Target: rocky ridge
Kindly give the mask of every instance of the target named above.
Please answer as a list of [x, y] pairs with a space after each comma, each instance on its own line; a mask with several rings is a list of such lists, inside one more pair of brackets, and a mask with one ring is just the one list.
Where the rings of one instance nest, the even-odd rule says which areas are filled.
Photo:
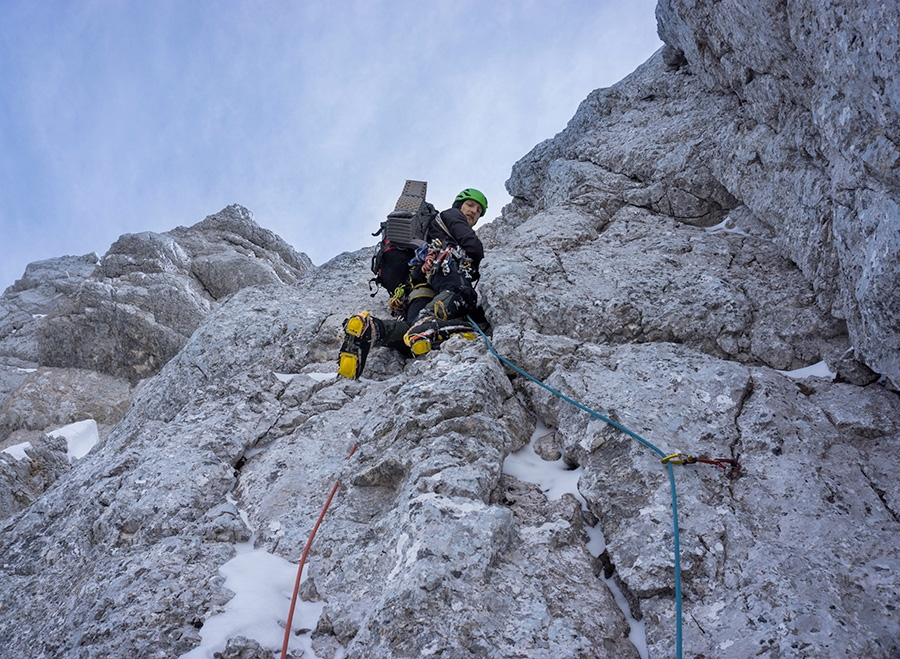
[[[183, 347], [200, 322], [228, 296], [249, 285], [294, 283], [314, 267], [307, 256], [299, 253], [272, 232], [258, 226], [248, 210], [234, 204], [188, 228], [179, 227], [163, 234], [148, 232], [122, 235], [101, 259], [98, 255], [66, 256], [30, 264], [23, 276], [5, 291], [0, 301], [0, 448], [21, 443], [47, 444], [42, 432], [84, 419], [95, 419], [102, 436], [124, 416], [138, 385], [154, 374]], [[0, 469], [12, 495], [3, 498], [0, 511], [4, 516], [30, 503], [53, 480], [16, 477], [23, 469], [9, 467], [0, 452]], [[43, 450], [35, 450], [29, 472], [63, 471], [68, 462], [57, 455], [48, 461]]]
[[[889, 205], [897, 196], [888, 165], [895, 132], [890, 76], [877, 103], [849, 70], [877, 73], [900, 22], [890, 7], [767, 3], [750, 12], [736, 2], [663, 2], [657, 11], [666, 47], [620, 84], [590, 94], [566, 129], [516, 163], [508, 187], [515, 200], [479, 232], [487, 248], [480, 291], [496, 351], [560, 392], [599, 410], [663, 450], [740, 460], [740, 473], [701, 464], [675, 467], [680, 532], [685, 656], [897, 656], [900, 495], [896, 480], [900, 419], [891, 322], [900, 309], [893, 298], [870, 295], [894, 281], [900, 216]], [[311, 554], [301, 597], [326, 603], [312, 641], [318, 657], [635, 657], [626, 619], [600, 575], [612, 576], [645, 626], [650, 657], [673, 656], [675, 639], [671, 495], [666, 469], [655, 453], [500, 364], [481, 341], [455, 339], [423, 359], [406, 360], [387, 350], [373, 351], [363, 381], [333, 379], [341, 322], [349, 311], [371, 305], [367, 285], [368, 248], [264, 282], [244, 277], [230, 253], [197, 266], [211, 284], [156, 276], [156, 286], [180, 285], [176, 300], [209, 302], [195, 328], [145, 323], [136, 331], [186, 337], [156, 374], [147, 348], [131, 350], [132, 361], [111, 366], [82, 348], [75, 372], [123, 382], [130, 407], [89, 454], [65, 469], [53, 487], [0, 525], [1, 646], [32, 657], [176, 657], [199, 644], [198, 629], [230, 599], [218, 569], [251, 534], [257, 546], [296, 562], [331, 484], [342, 484]], [[502, 472], [505, 458], [528, 444], [539, 422], [550, 429], [539, 450], [580, 468], [585, 511], [571, 495], [551, 501], [537, 487]], [[154, 274], [195, 272], [165, 238], [129, 239], [106, 256], [107, 278], [133, 286]], [[36, 404], [47, 367], [8, 335], [7, 364], [42, 365], [4, 400], [6, 428], [39, 433], [60, 420]], [[74, 302], [96, 285], [84, 266], [84, 281], [61, 295], [28, 335], [48, 344], [92, 306]], [[252, 641], [232, 639], [229, 656], [272, 656]], [[608, 547], [599, 557], [586, 550], [586, 528], [600, 526]], [[834, 376], [800, 378], [785, 372], [822, 361]], [[141, 317], [151, 296], [130, 292], [130, 317]], [[837, 116], [823, 99], [839, 92], [852, 113]], [[135, 245], [147, 246], [146, 266], [122, 257]], [[199, 258], [177, 230], [172, 240], [194, 260]], [[219, 228], [207, 225], [193, 235], [203, 245]], [[886, 27], [875, 37], [861, 27], [874, 20]], [[808, 78], [823, 61], [827, 73]]]

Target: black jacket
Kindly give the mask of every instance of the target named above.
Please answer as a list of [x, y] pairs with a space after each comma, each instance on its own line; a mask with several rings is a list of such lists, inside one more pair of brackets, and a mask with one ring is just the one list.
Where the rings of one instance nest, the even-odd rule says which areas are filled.
[[[451, 234], [451, 242], [463, 248], [467, 256], [472, 260], [474, 269], [476, 273], [484, 255], [484, 247], [474, 230], [470, 227], [464, 214], [459, 209], [451, 208], [440, 213], [440, 218]], [[426, 233], [426, 241], [429, 242], [436, 238], [446, 245], [448, 240], [447, 234], [436, 221], [432, 221]]]

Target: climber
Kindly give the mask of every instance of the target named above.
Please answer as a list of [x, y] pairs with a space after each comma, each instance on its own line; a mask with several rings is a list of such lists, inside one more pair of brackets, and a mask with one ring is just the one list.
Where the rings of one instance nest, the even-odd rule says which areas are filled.
[[344, 337], [339, 360], [339, 375], [353, 379], [360, 378], [370, 347], [389, 346], [405, 355], [422, 356], [454, 334], [469, 334], [474, 330], [465, 317], [477, 308], [477, 294], [474, 286], [479, 277], [479, 267], [484, 255], [484, 248], [473, 228], [488, 208], [485, 194], [473, 188], [466, 188], [456, 196], [452, 207], [436, 215], [425, 231], [425, 244], [417, 250], [415, 259], [410, 262], [410, 276], [407, 285], [406, 313], [404, 319], [379, 319], [365, 311], [355, 314], [344, 322]]

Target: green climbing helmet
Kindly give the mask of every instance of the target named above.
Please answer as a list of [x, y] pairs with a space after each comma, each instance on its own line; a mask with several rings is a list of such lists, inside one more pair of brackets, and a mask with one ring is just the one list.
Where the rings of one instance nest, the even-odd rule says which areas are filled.
[[467, 200], [472, 200], [480, 204], [482, 208], [482, 217], [486, 213], [488, 206], [487, 200], [484, 194], [478, 190], [473, 188], [466, 188], [458, 194], [454, 201], [454, 205], [458, 204], [460, 205]]

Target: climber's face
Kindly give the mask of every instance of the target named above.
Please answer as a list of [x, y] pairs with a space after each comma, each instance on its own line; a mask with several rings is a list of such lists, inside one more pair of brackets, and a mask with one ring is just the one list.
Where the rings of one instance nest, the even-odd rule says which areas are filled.
[[466, 216], [469, 227], [474, 227], [483, 212], [481, 205], [477, 202], [473, 200], [465, 200], [460, 208], [461, 212]]

